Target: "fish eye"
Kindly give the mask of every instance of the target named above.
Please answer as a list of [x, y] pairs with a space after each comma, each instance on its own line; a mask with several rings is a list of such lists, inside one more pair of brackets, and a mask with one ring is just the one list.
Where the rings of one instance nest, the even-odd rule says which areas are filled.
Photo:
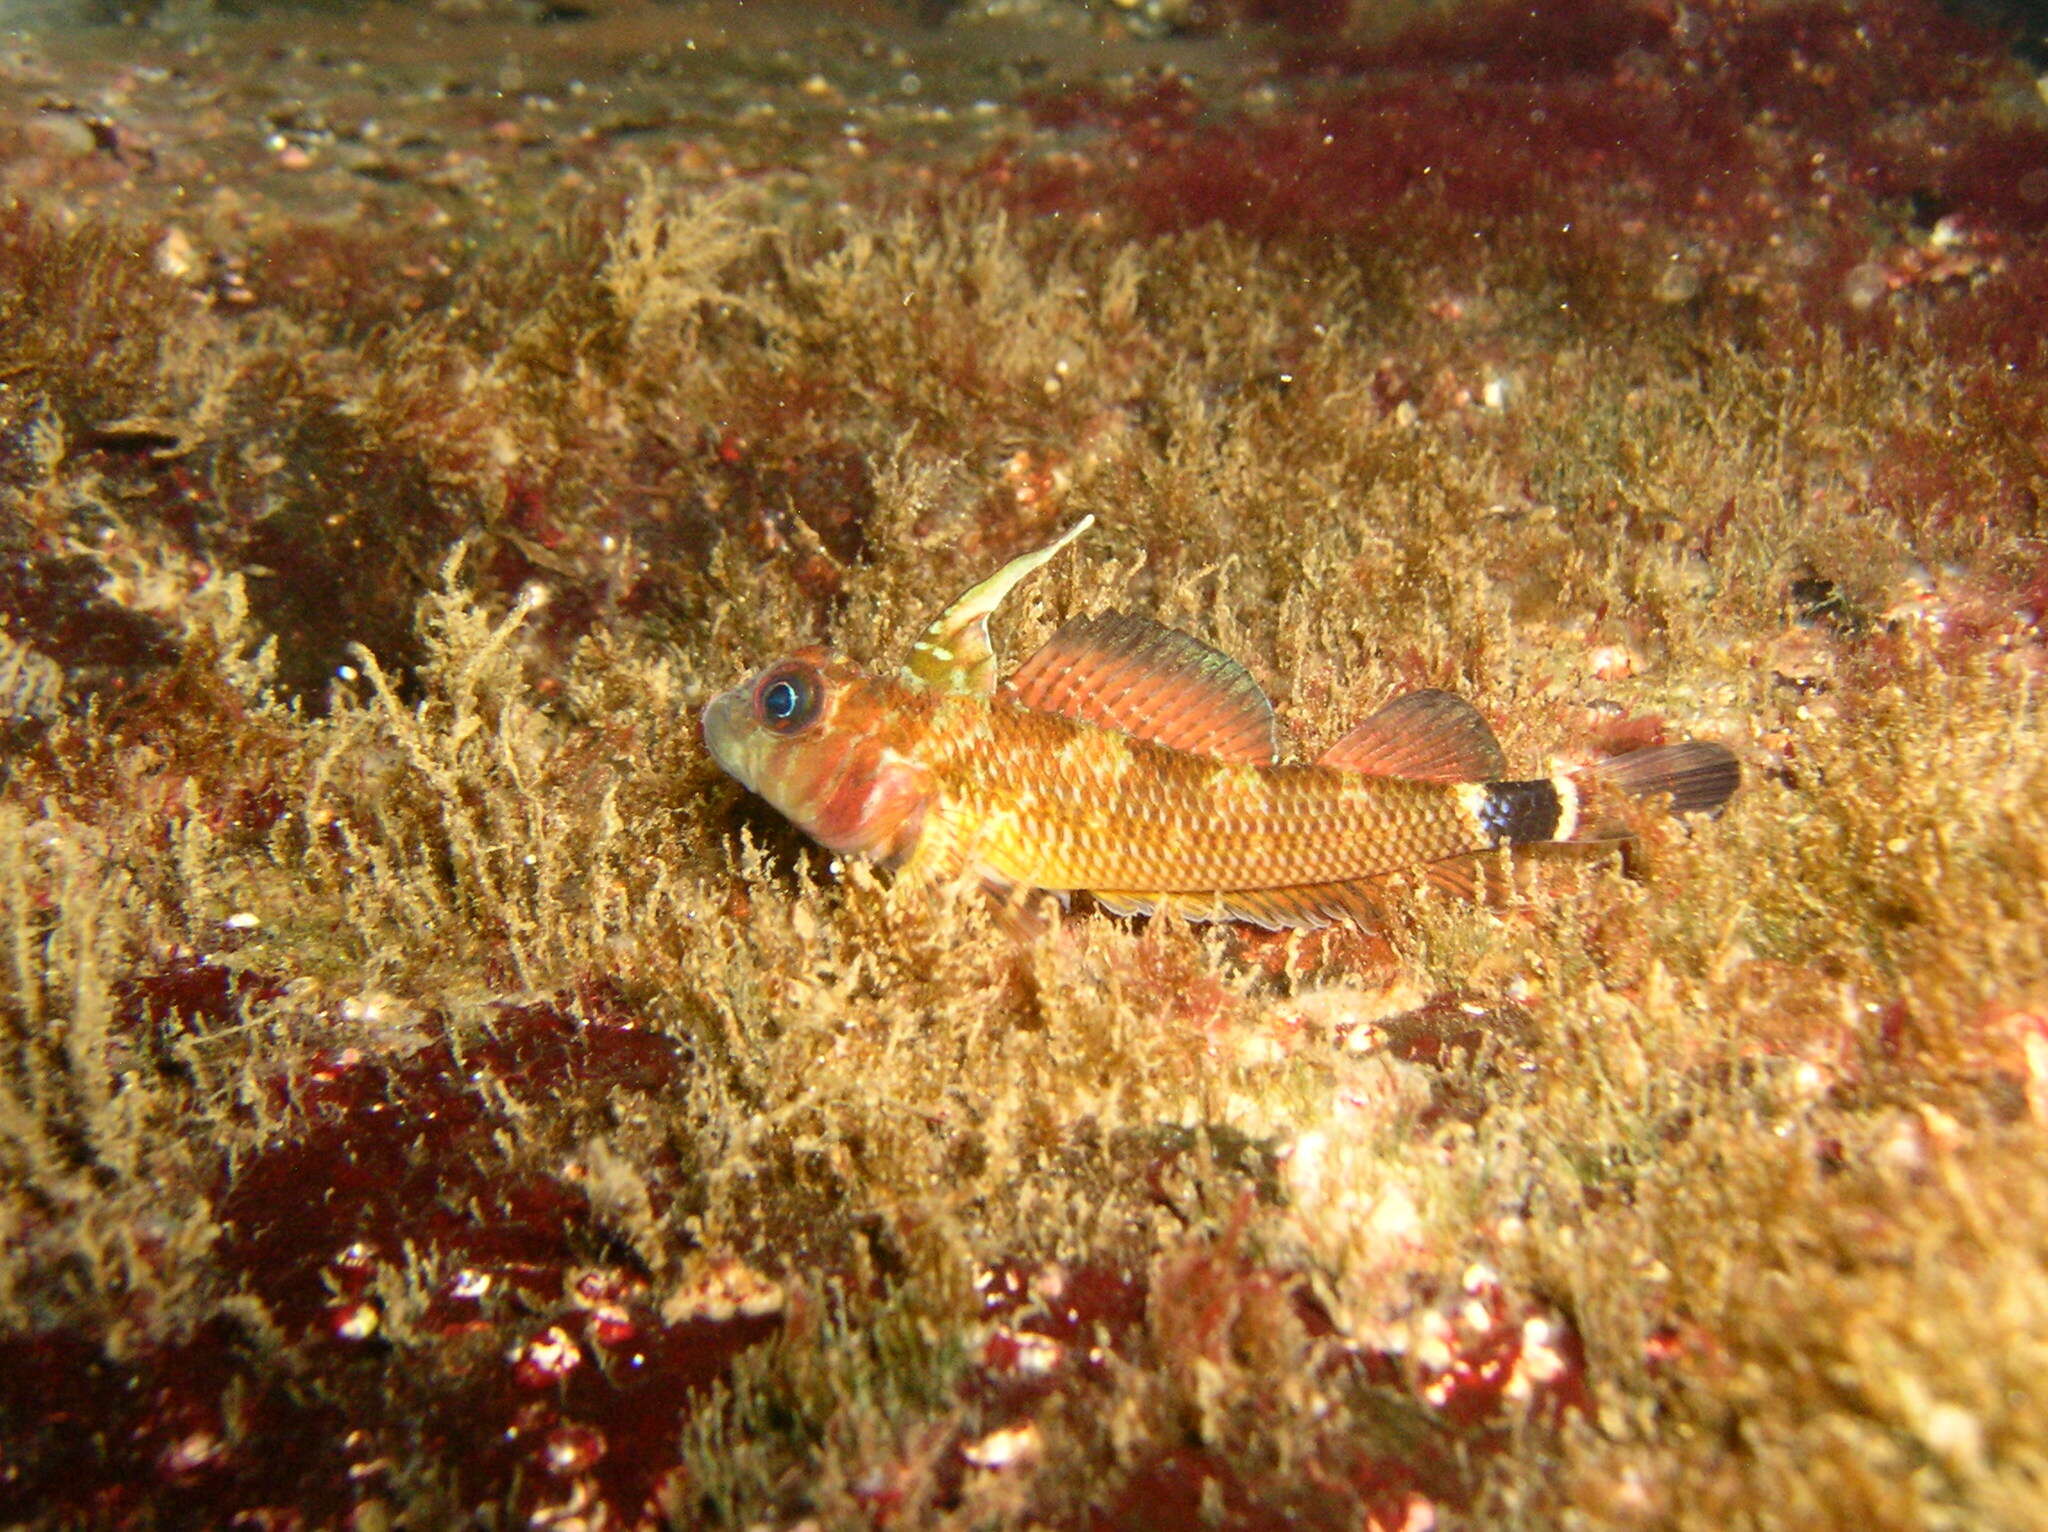
[[818, 717], [823, 691], [821, 680], [814, 669], [807, 665], [793, 664], [780, 667], [763, 676], [755, 689], [754, 706], [762, 725], [773, 733], [788, 735], [800, 732]]

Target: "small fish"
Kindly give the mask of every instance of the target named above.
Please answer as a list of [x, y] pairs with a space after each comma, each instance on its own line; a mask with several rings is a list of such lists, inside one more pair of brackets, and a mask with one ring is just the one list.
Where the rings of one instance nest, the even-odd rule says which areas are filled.
[[871, 675], [818, 647], [801, 649], [712, 700], [702, 714], [706, 743], [721, 767], [833, 852], [869, 858], [925, 885], [973, 878], [1015, 908], [1025, 894], [1086, 892], [1115, 914], [1170, 912], [1195, 920], [1237, 919], [1273, 929], [1384, 922], [1377, 893], [1389, 876], [1419, 869], [1441, 884], [1470, 889], [1474, 856], [1519, 843], [1613, 841], [1627, 833], [1602, 803], [1607, 794], [1666, 798], [1675, 813], [1718, 810], [1739, 784], [1737, 761], [1720, 745], [1690, 742], [1632, 752], [1572, 773], [1511, 781], [1492, 731], [1471, 704], [1441, 690], [1416, 691], [1388, 703], [1311, 763], [1280, 763], [1272, 705], [1244, 667], [1187, 634], [1137, 615], [1112, 611], [1071, 621], [1000, 685], [987, 621], [1013, 588], [1093, 524], [1088, 517], [1053, 544], [1017, 559], [958, 599], [920, 636], [898, 676]]

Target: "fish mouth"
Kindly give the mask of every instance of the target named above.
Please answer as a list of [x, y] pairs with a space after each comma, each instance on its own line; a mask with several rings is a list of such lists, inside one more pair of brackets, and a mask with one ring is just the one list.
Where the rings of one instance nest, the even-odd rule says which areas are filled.
[[702, 733], [708, 750], [723, 770], [750, 789], [754, 786], [754, 773], [744, 744], [750, 731], [748, 701], [741, 688], [718, 694], [705, 707], [701, 716]]

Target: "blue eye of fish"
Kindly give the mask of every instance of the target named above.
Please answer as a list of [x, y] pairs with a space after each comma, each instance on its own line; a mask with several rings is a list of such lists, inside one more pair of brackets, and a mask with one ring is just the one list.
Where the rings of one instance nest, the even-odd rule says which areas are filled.
[[776, 734], [794, 734], [813, 722], [818, 713], [821, 688], [816, 674], [806, 667], [791, 667], [779, 670], [762, 681], [755, 694], [755, 709], [763, 726]]

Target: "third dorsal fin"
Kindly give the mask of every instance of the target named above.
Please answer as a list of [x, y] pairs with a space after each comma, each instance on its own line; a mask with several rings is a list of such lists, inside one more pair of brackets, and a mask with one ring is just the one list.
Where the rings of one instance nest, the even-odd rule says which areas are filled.
[[1320, 764], [1363, 774], [1442, 782], [1479, 782], [1497, 780], [1505, 775], [1505, 757], [1485, 720], [1471, 704], [1449, 692], [1433, 689], [1412, 692], [1387, 704], [1338, 740], [1320, 759]]
[[1271, 763], [1278, 755], [1273, 710], [1256, 681], [1235, 661], [1189, 635], [1140, 616], [1112, 611], [1068, 622], [1004, 684], [1004, 692], [1029, 707], [1115, 730], [1173, 748], [1232, 761]]

